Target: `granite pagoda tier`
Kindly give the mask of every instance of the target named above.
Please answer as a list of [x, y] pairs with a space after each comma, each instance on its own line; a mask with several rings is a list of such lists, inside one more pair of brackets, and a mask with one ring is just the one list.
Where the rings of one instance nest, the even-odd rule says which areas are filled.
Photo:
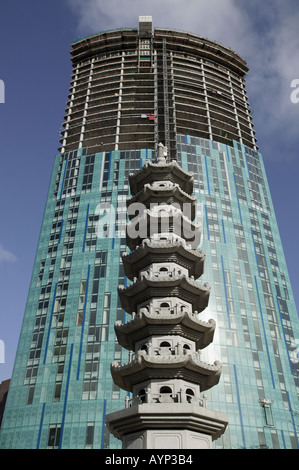
[[128, 202], [128, 213], [130, 221], [127, 227], [127, 245], [132, 251], [123, 255], [123, 262], [126, 275], [132, 282], [128, 287], [119, 286], [119, 294], [122, 307], [132, 317], [128, 323], [115, 322], [115, 330], [119, 344], [130, 351], [128, 363], [123, 365], [113, 362], [111, 366], [112, 377], [116, 385], [132, 394], [132, 398], [127, 397], [125, 409], [109, 414], [106, 419], [107, 426], [112, 434], [121, 440], [124, 449], [172, 449], [211, 448], [213, 441], [223, 434], [227, 425], [226, 414], [207, 409], [205, 396], [200, 394], [219, 383], [222, 366], [219, 361], [209, 365], [201, 360], [201, 350], [213, 341], [215, 326], [214, 320], [202, 321], [199, 314], [208, 306], [210, 288], [208, 284], [201, 285], [197, 280], [203, 273], [205, 253], [196, 250], [201, 238], [201, 225], [195, 222], [196, 214], [196, 198], [192, 196], [193, 186], [193, 175], [183, 171], [175, 160], [169, 161], [165, 147], [160, 144], [157, 162], [147, 161], [141, 170], [130, 176], [130, 186], [132, 197]]

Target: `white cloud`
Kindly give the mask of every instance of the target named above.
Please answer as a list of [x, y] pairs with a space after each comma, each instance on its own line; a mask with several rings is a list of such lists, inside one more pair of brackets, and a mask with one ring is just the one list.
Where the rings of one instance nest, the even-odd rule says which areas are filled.
[[265, 150], [273, 159], [275, 154], [279, 158], [282, 153], [284, 158], [290, 160], [297, 158], [298, 136], [298, 118], [299, 106], [291, 102], [291, 81], [299, 77], [299, 39], [298, 35], [299, 13], [292, 9], [293, 2], [290, 0], [278, 3], [274, 1], [270, 3], [276, 7], [270, 10], [262, 6], [265, 2], [259, 2], [260, 8], [256, 8], [259, 16], [260, 31], [255, 25], [255, 47], [248, 51], [251, 70], [248, 79], [248, 92], [250, 99], [254, 101], [255, 112], [254, 119], [258, 140], [260, 134], [267, 143]]
[[223, 37], [224, 39], [230, 36], [229, 32], [233, 30], [237, 35], [240, 34], [243, 28], [242, 23], [242, 13], [234, 0], [183, 0], [132, 0], [110, 0], [108, 3], [102, 0], [68, 0], [71, 7], [78, 17], [78, 29], [81, 34], [91, 34], [102, 30], [120, 27], [138, 27], [138, 15], [152, 15], [154, 26], [171, 28], [183, 30], [209, 36], [212, 39]]
[[15, 262], [16, 260], [16, 258], [14, 254], [6, 250], [0, 244], [0, 263], [3, 262]]

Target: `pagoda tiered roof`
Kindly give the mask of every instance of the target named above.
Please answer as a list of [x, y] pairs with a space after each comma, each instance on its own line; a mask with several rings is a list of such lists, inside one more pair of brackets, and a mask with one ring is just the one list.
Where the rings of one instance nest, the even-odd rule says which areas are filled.
[[[165, 181], [163, 184], [160, 180], [159, 182], [149, 183], [145, 184], [142, 190], [130, 199], [128, 199], [127, 204], [128, 207], [137, 202], [143, 204], [146, 208], [150, 208], [151, 204], [174, 204], [182, 210], [188, 205], [188, 215], [192, 221], [194, 220], [196, 213], [197, 200], [196, 196], [189, 195], [189, 194], [181, 189], [178, 183], [174, 183], [170, 181]], [[135, 216], [129, 213], [128, 214], [130, 219]]]
[[196, 349], [203, 349], [212, 342], [216, 325], [215, 321], [211, 319], [207, 322], [199, 320], [197, 312], [191, 313], [187, 310], [179, 310], [172, 312], [156, 312], [156, 309], [150, 308], [149, 310], [133, 314], [132, 320], [124, 324], [120, 321], [116, 322], [114, 326], [119, 343], [126, 349], [133, 350], [135, 342], [142, 340], [153, 335], [177, 335], [195, 342]]
[[136, 250], [130, 253], [124, 253], [122, 259], [126, 276], [131, 280], [138, 276], [140, 270], [155, 262], [174, 262], [183, 267], [187, 268], [190, 276], [192, 276], [196, 279], [200, 277], [203, 274], [205, 255], [204, 251], [197, 251], [190, 248], [184, 239], [180, 239], [173, 237], [165, 240], [156, 238], [148, 239], [144, 239]]
[[215, 361], [212, 365], [206, 363], [200, 360], [200, 353], [180, 355], [149, 355], [144, 351], [138, 351], [135, 360], [123, 365], [119, 365], [116, 361], [111, 364], [111, 371], [113, 379], [116, 385], [128, 391], [132, 391], [133, 386], [146, 380], [161, 379], [167, 379], [180, 378], [200, 385], [200, 390], [204, 392], [218, 383], [221, 375], [222, 365], [219, 361]]
[[206, 283], [202, 285], [187, 277], [183, 274], [179, 275], [171, 275], [162, 273], [156, 274], [151, 273], [147, 274], [145, 273], [135, 282], [127, 287], [119, 286], [118, 290], [122, 308], [131, 314], [137, 311], [137, 306], [153, 298], [177, 297], [191, 304], [194, 311], [202, 312], [207, 307], [210, 293], [210, 285]]
[[175, 234], [180, 237], [184, 238], [193, 249], [196, 249], [200, 243], [202, 234], [202, 225], [199, 223], [192, 222], [181, 210], [175, 207], [166, 205], [162, 205], [149, 209], [145, 209], [142, 214], [138, 219], [138, 222], [134, 224], [127, 224], [126, 229], [126, 239], [127, 245], [131, 250], [135, 250], [137, 246], [139, 246], [143, 239], [150, 238], [152, 234], [158, 231], [161, 233], [168, 232], [168, 234]]
[[137, 172], [129, 175], [129, 181], [131, 193], [134, 196], [142, 190], [145, 184], [149, 183], [150, 184], [157, 181], [170, 181], [176, 184], [178, 184], [183, 191], [189, 194], [193, 193], [193, 184], [194, 178], [193, 173], [185, 172], [178, 164], [175, 160], [168, 162], [160, 162], [154, 163], [150, 160], [146, 160], [144, 166]]

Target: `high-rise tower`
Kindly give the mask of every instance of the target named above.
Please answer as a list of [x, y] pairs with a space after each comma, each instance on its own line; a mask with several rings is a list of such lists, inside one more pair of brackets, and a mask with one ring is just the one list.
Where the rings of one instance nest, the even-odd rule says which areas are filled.
[[118, 285], [129, 286], [132, 282], [125, 272], [120, 256], [127, 251], [125, 228], [127, 212], [126, 201], [130, 194], [128, 177], [150, 160], [155, 164], [159, 141], [167, 147], [170, 159], [176, 159], [183, 171], [194, 173], [194, 194], [197, 198], [203, 229], [201, 248], [206, 252], [205, 271], [200, 279], [211, 284], [209, 304], [200, 315], [201, 322], [215, 319], [217, 326], [212, 343], [201, 351], [201, 361], [213, 364], [218, 358], [222, 363], [222, 374], [217, 386], [206, 390], [207, 408], [228, 414], [229, 423], [226, 432], [213, 444], [217, 448], [298, 448], [298, 318], [261, 154], [258, 150], [245, 83], [248, 68], [246, 62], [232, 50], [198, 35], [161, 28], [152, 29], [151, 17], [141, 17], [139, 27], [113, 30], [78, 39], [72, 45], [73, 72], [59, 151], [55, 159], [12, 378], [0, 434], [0, 448], [116, 448], [122, 445], [105, 428], [105, 415], [123, 408], [127, 393], [113, 384], [109, 365], [114, 361], [129, 362], [128, 352], [115, 341], [114, 322], [119, 321], [125, 324], [129, 319], [118, 298]]

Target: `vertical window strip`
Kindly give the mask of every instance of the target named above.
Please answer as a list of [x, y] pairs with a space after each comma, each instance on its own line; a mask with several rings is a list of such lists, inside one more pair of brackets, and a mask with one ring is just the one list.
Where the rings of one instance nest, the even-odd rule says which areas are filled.
[[89, 209], [90, 205], [88, 203], [87, 208], [86, 217], [84, 233], [82, 249], [82, 252], [86, 251], [85, 250], [85, 246], [87, 230], [88, 221], [89, 213]]
[[205, 206], [205, 212], [206, 222], [207, 230], [208, 240], [210, 240], [209, 225], [208, 218], [207, 207], [205, 204], [204, 208]]
[[[230, 200], [232, 199], [231, 194], [230, 184], [229, 181], [228, 171], [227, 164], [225, 156], [223, 159], [225, 168], [226, 177], [228, 189], [229, 194], [229, 198]], [[228, 161], [231, 161], [229, 160], [229, 156], [228, 147], [227, 149]]]
[[81, 330], [81, 334], [79, 352], [78, 363], [76, 380], [79, 380], [80, 370], [81, 360], [83, 341], [84, 328], [86, 312], [87, 299], [89, 283], [90, 271], [90, 265], [88, 265], [88, 270], [86, 283], [86, 287], [85, 296], [83, 313]]
[[59, 245], [61, 240], [63, 228], [64, 223], [64, 219], [63, 221], [62, 219], [61, 224], [58, 243]]
[[224, 242], [226, 245], [226, 235], [225, 230], [224, 221], [222, 218], [222, 224], [223, 234]]
[[84, 192], [90, 192], [92, 187], [93, 178], [94, 172], [95, 158], [95, 154], [91, 154], [93, 155], [87, 155], [85, 160], [85, 164], [81, 191]]
[[36, 449], [39, 449], [41, 436], [42, 429], [44, 416], [45, 411], [45, 407], [46, 403], [43, 403], [42, 411], [41, 416], [39, 429], [37, 443]]
[[283, 448], [286, 449], [286, 444], [283, 430], [281, 430], [281, 435], [283, 443]]
[[229, 154], [228, 145], [226, 145], [226, 150], [228, 161], [229, 162], [230, 162], [230, 158]]
[[56, 296], [57, 286], [57, 282], [55, 285], [53, 298], [50, 317], [47, 337], [45, 351], [44, 355], [43, 364], [45, 364], [46, 360], [47, 353], [49, 341], [51, 327], [53, 315], [55, 302]]
[[210, 191], [209, 177], [208, 168], [207, 160], [207, 156], [205, 154], [205, 164], [206, 174], [207, 182], [208, 192], [209, 196], [211, 194]]
[[290, 370], [292, 375], [294, 374], [293, 372], [292, 365], [289, 354], [289, 351], [286, 338], [285, 332], [282, 320], [282, 313], [280, 308], [278, 296], [276, 296], [277, 306], [278, 306], [279, 316], [281, 324], [282, 331], [285, 345], [288, 358], [289, 366], [290, 366]]
[[254, 276], [255, 280], [256, 291], [257, 293], [259, 308], [262, 324], [266, 349], [269, 365], [272, 383], [274, 389], [275, 389], [275, 385], [272, 367], [270, 357], [268, 342], [267, 340], [265, 326], [262, 311], [261, 303], [258, 286], [256, 276]]
[[243, 224], [241, 211], [239, 198], [237, 188], [235, 173], [233, 172], [234, 183], [235, 187], [236, 194], [238, 207], [240, 219], [240, 223]]
[[227, 314], [228, 321], [229, 327], [230, 330], [231, 328], [231, 324], [230, 315], [228, 299], [227, 293], [227, 289], [225, 275], [224, 264], [223, 257], [221, 254], [221, 262], [222, 270], [223, 282], [225, 293], [226, 304]]
[[77, 151], [72, 151], [65, 154], [64, 156], [66, 163], [65, 171], [63, 179], [63, 183], [61, 188], [61, 192], [60, 199], [63, 197], [67, 197], [74, 196], [76, 192], [80, 162], [80, 158]]
[[106, 411], [107, 401], [108, 400], [104, 399], [103, 406], [102, 424], [102, 428], [101, 445], [101, 449], [105, 448], [104, 447], [105, 429], [105, 423]]
[[245, 164], [247, 171], [249, 181], [251, 179], [250, 174], [248, 163], [246, 153], [247, 152], [243, 151], [243, 155], [245, 163]]
[[116, 233], [115, 222], [113, 225], [112, 243], [112, 250], [114, 250], [115, 244], [115, 231]]
[[85, 449], [89, 449], [93, 448], [94, 437], [94, 433], [95, 423], [93, 422], [88, 422], [86, 428], [86, 432], [85, 445]]
[[240, 398], [239, 387], [238, 383], [237, 370], [235, 363], [233, 366], [234, 370], [235, 381], [237, 396], [238, 405], [240, 421], [242, 438], [243, 446], [244, 449], [246, 449], [246, 445], [244, 429], [242, 413]]
[[259, 267], [257, 254], [256, 249], [256, 247], [254, 239], [253, 229], [251, 227], [251, 233], [252, 239], [255, 255], [257, 267], [259, 278], [260, 276], [260, 271]]
[[59, 423], [55, 424], [50, 424], [48, 436], [47, 445], [47, 449], [58, 449], [59, 447], [59, 442], [61, 430], [61, 424]]
[[105, 156], [105, 152], [103, 152], [102, 155], [101, 171], [100, 182], [99, 191], [102, 191], [103, 180], [104, 172]]
[[108, 172], [108, 176], [107, 180], [111, 179], [110, 178], [111, 166], [112, 155], [112, 151], [110, 151], [109, 156], [109, 163]]
[[294, 431], [296, 441], [297, 445], [298, 449], [299, 447], [298, 435], [297, 433], [296, 424], [294, 418], [293, 412], [290, 399], [289, 393], [287, 390], [287, 396], [290, 410], [292, 423]]
[[63, 434], [64, 428], [66, 411], [66, 407], [67, 403], [69, 386], [70, 378], [71, 367], [73, 351], [73, 344], [71, 344], [70, 354], [69, 363], [68, 369], [66, 386], [65, 397], [64, 402], [62, 419], [60, 436], [59, 441], [59, 449], [61, 449], [62, 445]]
[[61, 181], [60, 184], [61, 184], [60, 191], [58, 190], [59, 195], [59, 199], [60, 201], [62, 197], [64, 184], [66, 172], [67, 166], [67, 160], [64, 160], [63, 165], [62, 172], [63, 176]]

